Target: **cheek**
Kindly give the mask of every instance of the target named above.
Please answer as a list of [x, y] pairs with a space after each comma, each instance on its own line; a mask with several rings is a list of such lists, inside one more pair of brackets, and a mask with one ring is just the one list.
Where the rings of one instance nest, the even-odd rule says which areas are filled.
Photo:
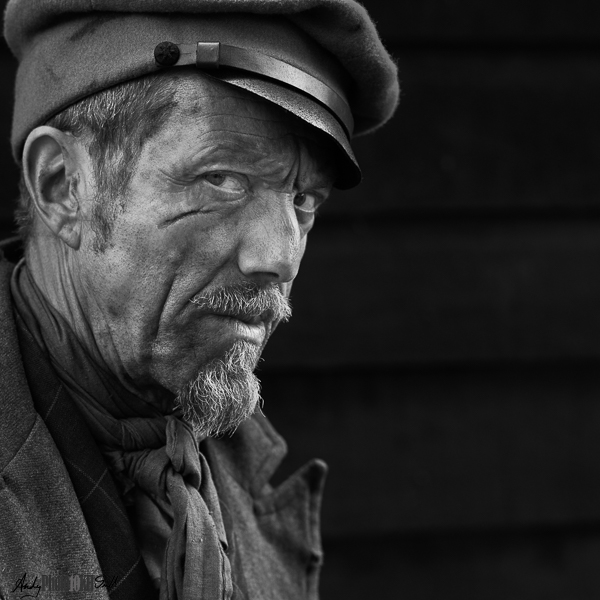
[[235, 255], [236, 230], [224, 223], [208, 223], [201, 217], [193, 217], [168, 228], [160, 229], [155, 225], [135, 231], [124, 232], [109, 251], [110, 257], [105, 272], [111, 282], [115, 305], [136, 301], [139, 310], [151, 311], [164, 310], [168, 315], [179, 311], [191, 297], [220, 276]]
[[242, 211], [232, 211], [225, 215], [217, 213], [200, 214], [184, 218], [172, 225], [161, 227], [161, 219], [155, 202], [133, 204], [119, 217], [113, 229], [111, 243], [104, 254], [98, 255], [89, 251], [90, 262], [84, 268], [86, 285], [108, 313], [115, 317], [143, 320], [170, 319], [179, 312], [189, 299], [215, 280], [222, 282], [232, 277], [227, 271], [235, 262], [236, 247], [243, 221]]
[[144, 315], [150, 316], [157, 311], [161, 300], [168, 291], [173, 274], [177, 272], [177, 263], [180, 258], [176, 248], [171, 248], [167, 251], [156, 233], [156, 228], [140, 224], [134, 225], [126, 221], [115, 226], [109, 247], [101, 254], [90, 254], [91, 261], [86, 265], [86, 278], [89, 286], [97, 301], [113, 317], [126, 316], [137, 321]]

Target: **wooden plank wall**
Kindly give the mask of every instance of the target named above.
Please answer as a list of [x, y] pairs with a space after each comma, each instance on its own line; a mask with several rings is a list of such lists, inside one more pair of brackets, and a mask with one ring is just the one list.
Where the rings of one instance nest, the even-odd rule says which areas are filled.
[[[356, 141], [357, 154], [366, 174], [364, 184], [355, 191], [336, 194], [321, 213], [293, 294], [295, 317], [278, 331], [266, 351], [262, 371], [266, 413], [289, 442], [288, 472], [315, 455], [331, 465], [322, 517], [326, 560], [322, 578], [323, 600], [386, 598], [406, 600], [585, 600], [600, 597], [600, 116], [600, 4], [587, 1], [493, 0], [365, 0], [389, 48], [399, 62], [403, 87], [401, 109], [392, 123], [376, 135]], [[5, 50], [0, 53], [0, 105], [9, 117], [13, 63]], [[0, 146], [0, 160], [5, 198], [16, 194], [16, 176], [7, 142]], [[0, 232], [9, 232], [12, 206], [0, 204]], [[0, 137], [9, 138], [7, 117], [0, 122]]]
[[600, 6], [593, 2], [425, 0], [398, 2], [366, 0], [391, 51], [398, 58], [403, 86], [401, 109], [389, 127], [355, 145], [366, 175], [363, 187], [339, 196], [323, 211], [294, 291], [295, 318], [274, 337], [264, 363], [265, 410], [289, 440], [294, 465], [315, 454], [327, 460], [331, 468], [324, 507], [325, 565], [322, 582], [323, 599], [485, 600], [584, 600], [600, 597], [600, 113]]

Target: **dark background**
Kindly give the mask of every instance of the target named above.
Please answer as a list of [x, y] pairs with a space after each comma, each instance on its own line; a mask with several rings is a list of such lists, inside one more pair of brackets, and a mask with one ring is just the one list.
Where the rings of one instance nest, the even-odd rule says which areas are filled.
[[[289, 442], [288, 472], [315, 455], [325, 459], [331, 467], [323, 510], [323, 533], [326, 557], [321, 586], [323, 600], [388, 598], [404, 600], [582, 600], [600, 598], [600, 104], [600, 4], [591, 0], [366, 0], [389, 49], [399, 62], [403, 91], [400, 112], [384, 130], [355, 144], [366, 178], [358, 190], [336, 194], [320, 214], [293, 296], [296, 317], [278, 331], [266, 351], [262, 371], [266, 413]], [[4, 46], [0, 50], [0, 110], [0, 179], [5, 202], [0, 205], [0, 233], [9, 233], [17, 178], [8, 143], [14, 63]]]

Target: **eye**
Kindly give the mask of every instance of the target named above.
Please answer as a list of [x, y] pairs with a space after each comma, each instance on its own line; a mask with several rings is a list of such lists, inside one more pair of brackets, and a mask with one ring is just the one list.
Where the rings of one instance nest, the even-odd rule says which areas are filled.
[[245, 191], [241, 181], [235, 176], [231, 174], [216, 171], [205, 174], [203, 177], [209, 184], [226, 191], [233, 192], [238, 192]]
[[306, 213], [315, 213], [317, 209], [322, 202], [323, 201], [317, 194], [308, 192], [304, 192], [302, 193], [298, 193], [295, 195], [294, 202], [295, 207], [299, 210]]

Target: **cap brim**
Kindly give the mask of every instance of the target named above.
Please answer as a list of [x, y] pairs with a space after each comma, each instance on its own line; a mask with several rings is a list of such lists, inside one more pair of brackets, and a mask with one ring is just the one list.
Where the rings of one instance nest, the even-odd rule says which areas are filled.
[[246, 90], [276, 104], [326, 134], [334, 142], [333, 147], [337, 150], [336, 161], [338, 169], [338, 176], [334, 184], [336, 188], [344, 190], [357, 186], [361, 181], [362, 175], [346, 134], [343, 128], [336, 118], [324, 107], [314, 100], [296, 91], [265, 79], [243, 76], [236, 72], [218, 72], [217, 79]]

